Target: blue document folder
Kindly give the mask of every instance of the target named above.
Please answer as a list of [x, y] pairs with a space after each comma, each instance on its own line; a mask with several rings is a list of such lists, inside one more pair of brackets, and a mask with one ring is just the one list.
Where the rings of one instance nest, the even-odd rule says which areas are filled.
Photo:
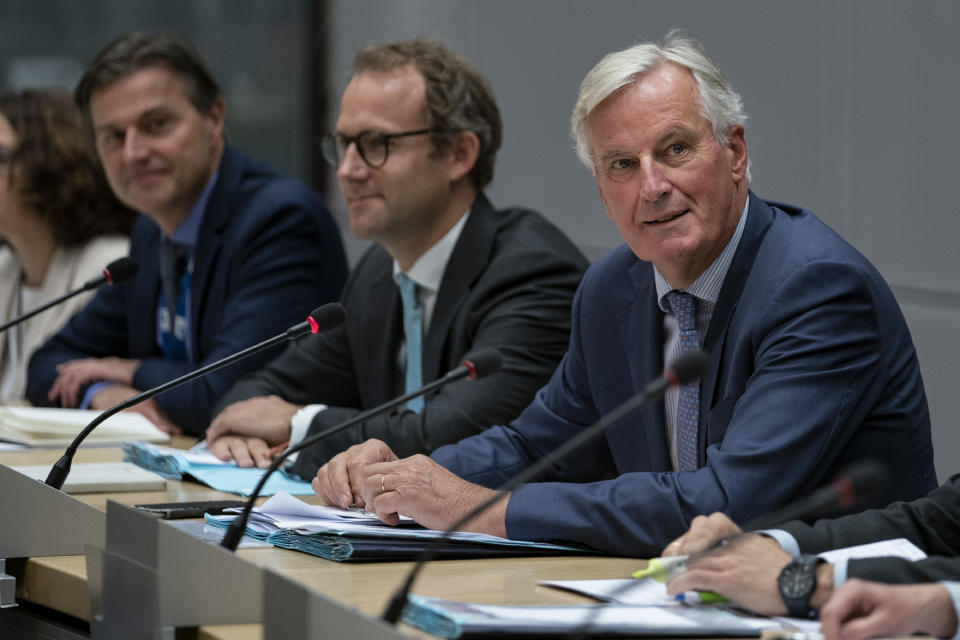
[[[170, 479], [192, 478], [217, 490], [249, 497], [265, 470], [257, 468], [240, 468], [234, 463], [226, 463], [217, 459], [204, 449], [180, 450], [137, 442], [122, 443], [125, 460]], [[311, 485], [298, 477], [279, 471], [272, 475], [260, 495], [273, 495], [281, 491], [294, 495], [308, 495], [313, 493]]]

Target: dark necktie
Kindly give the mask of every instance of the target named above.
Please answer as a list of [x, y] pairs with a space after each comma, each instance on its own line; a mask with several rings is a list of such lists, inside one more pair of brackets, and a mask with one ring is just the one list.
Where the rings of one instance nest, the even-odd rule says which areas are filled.
[[164, 238], [160, 249], [160, 275], [165, 299], [172, 328], [180, 295], [181, 281], [187, 267], [190, 251], [188, 246], [172, 242], [168, 238]]

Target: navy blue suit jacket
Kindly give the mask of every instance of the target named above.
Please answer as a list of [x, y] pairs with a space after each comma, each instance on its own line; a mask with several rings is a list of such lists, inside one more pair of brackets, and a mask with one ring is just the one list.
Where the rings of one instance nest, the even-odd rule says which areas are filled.
[[[48, 405], [47, 393], [56, 378], [56, 365], [76, 358], [113, 356], [142, 359], [132, 385], [144, 391], [277, 334], [300, 321], [316, 306], [337, 299], [348, 272], [338, 229], [321, 197], [301, 182], [287, 178], [227, 147], [220, 165], [218, 178], [204, 213], [194, 253], [190, 316], [190, 330], [195, 362], [165, 360], [157, 344], [156, 308], [160, 285], [158, 256], [162, 233], [154, 222], [141, 214], [132, 231], [130, 253], [140, 267], [135, 277], [122, 284], [100, 288], [93, 301], [33, 355], [29, 366], [27, 397], [36, 405]], [[155, 397], [158, 404], [174, 423], [191, 433], [199, 434], [206, 430], [214, 403], [238, 377], [265, 364], [277, 352], [268, 350]]]
[[[698, 471], [681, 473], [672, 471], [665, 433], [663, 402], [655, 403], [613, 427], [589, 446], [556, 466], [545, 480], [516, 490], [506, 510], [506, 531], [512, 539], [566, 539], [624, 555], [651, 556], [686, 529], [694, 516], [722, 510], [736, 521], [745, 521], [810, 492], [852, 461], [871, 455], [889, 463], [900, 499], [919, 497], [935, 486], [928, 410], [915, 352], [905, 321], [889, 288], [866, 259], [808, 211], [751, 196], [745, 230], [727, 275], [703, 345], [710, 353], [709, 369], [701, 384]], [[569, 351], [551, 379], [516, 421], [435, 451], [434, 459], [464, 478], [488, 486], [497, 485], [636, 394], [663, 370], [663, 315], [658, 306], [652, 265], [639, 259], [624, 245], [595, 263], [587, 273], [575, 298]]]

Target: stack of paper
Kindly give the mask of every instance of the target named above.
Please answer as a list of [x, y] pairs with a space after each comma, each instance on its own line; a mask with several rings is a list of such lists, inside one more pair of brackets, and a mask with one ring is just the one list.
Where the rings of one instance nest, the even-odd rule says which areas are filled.
[[[136, 442], [129, 442], [122, 445], [126, 460], [170, 479], [192, 478], [217, 490], [247, 496], [251, 494], [265, 471], [258, 468], [240, 468], [233, 462], [222, 462], [203, 447], [203, 443], [188, 451]], [[271, 495], [280, 491], [298, 495], [313, 494], [310, 484], [281, 470], [271, 475], [260, 495]]]
[[762, 631], [749, 622], [723, 609], [700, 607], [662, 607], [612, 604], [565, 606], [509, 606], [462, 603], [411, 595], [403, 614], [403, 621], [443, 638], [484, 637], [519, 637], [542, 636], [554, 638], [563, 636], [604, 637], [623, 636], [634, 637], [751, 637], [760, 635]]
[[[293, 549], [335, 561], [366, 559], [391, 560], [409, 560], [435, 540], [443, 537], [443, 532], [421, 528], [408, 518], [402, 518], [400, 527], [384, 525], [376, 516], [367, 512], [309, 505], [287, 494], [279, 493], [251, 513], [245, 534], [281, 547]], [[455, 532], [450, 540], [437, 547], [438, 554], [444, 557], [459, 557], [553, 555], [589, 553], [581, 548], [550, 544], [511, 540], [483, 534]], [[235, 516], [229, 515], [214, 516], [206, 515], [207, 522], [226, 528]]]
[[[0, 408], [0, 440], [35, 446], [48, 446], [67, 447], [82, 429], [102, 412], [89, 410], [6, 406]], [[169, 435], [160, 431], [142, 414], [134, 412], [120, 412], [100, 424], [87, 438], [86, 443], [111, 443], [116, 444], [127, 441], [169, 442]]]

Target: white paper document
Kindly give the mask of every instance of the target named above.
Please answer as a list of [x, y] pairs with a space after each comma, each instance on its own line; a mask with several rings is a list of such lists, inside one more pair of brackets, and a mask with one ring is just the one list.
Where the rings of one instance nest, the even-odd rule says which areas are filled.
[[[166, 481], [163, 477], [126, 462], [105, 462], [103, 463], [87, 463], [73, 464], [62, 490], [69, 494], [135, 491], [160, 491], [165, 489]], [[51, 465], [31, 465], [29, 466], [15, 466], [10, 468], [42, 482], [45, 480], [51, 469]]]
[[928, 555], [906, 538], [896, 538], [833, 550], [817, 554], [828, 562], [834, 563], [843, 559], [850, 559], [889, 556], [901, 558], [913, 561], [925, 559]]
[[[70, 444], [79, 432], [102, 412], [91, 410], [2, 406], [0, 410], [0, 440], [34, 446], [51, 446], [64, 447]], [[169, 435], [161, 431], [140, 413], [125, 411], [110, 417], [97, 427], [87, 439], [85, 443], [116, 444], [127, 441], [169, 442]]]

